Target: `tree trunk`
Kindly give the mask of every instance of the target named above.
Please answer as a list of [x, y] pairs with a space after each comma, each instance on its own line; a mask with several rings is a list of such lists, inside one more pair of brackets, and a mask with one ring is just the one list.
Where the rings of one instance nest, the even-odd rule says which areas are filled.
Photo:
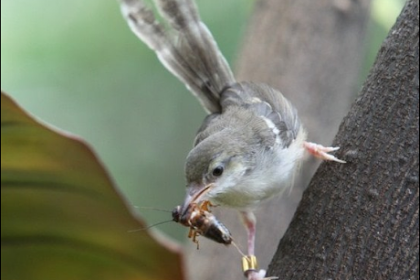
[[315, 175], [304, 195], [291, 224], [283, 238], [270, 266], [269, 275], [278, 275], [285, 279], [419, 279], [419, 269], [419, 63], [419, 7], [418, 0], [409, 0], [381, 48], [374, 65], [360, 95], [341, 125], [335, 143], [342, 148], [340, 156], [349, 162], [343, 165], [324, 163]]
[[[245, 80], [257, 82], [264, 82], [281, 91], [297, 108], [312, 141], [327, 145], [331, 143], [341, 121], [348, 111], [351, 103], [356, 96], [358, 75], [364, 53], [364, 40], [369, 14], [370, 0], [351, 1], [347, 0], [337, 0], [333, 1], [323, 0], [316, 1], [310, 0], [261, 0], [256, 2], [254, 11], [237, 65], [238, 80]], [[320, 161], [310, 159], [303, 168], [292, 192], [281, 198], [274, 199], [263, 205], [256, 213], [258, 224], [256, 246], [256, 253], [261, 267], [266, 268], [272, 258], [279, 240], [285, 231], [292, 217], [303, 192]], [[226, 280], [241, 279], [240, 257], [234, 248], [229, 249], [200, 238], [200, 252], [192, 244], [188, 257], [189, 279], [209, 280], [217, 279]], [[246, 232], [235, 211], [227, 209], [216, 209], [215, 214], [231, 231], [240, 248], [246, 249]]]

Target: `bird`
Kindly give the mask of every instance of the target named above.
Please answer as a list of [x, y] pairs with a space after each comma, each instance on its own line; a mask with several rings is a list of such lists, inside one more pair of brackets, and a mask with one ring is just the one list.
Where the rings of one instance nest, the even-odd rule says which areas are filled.
[[208, 28], [201, 20], [195, 0], [153, 0], [164, 23], [157, 20], [153, 11], [141, 0], [119, 0], [122, 13], [129, 26], [136, 36], [155, 52], [159, 60], [173, 75], [177, 77], [198, 100], [208, 114], [198, 130], [191, 150], [186, 157], [185, 170], [186, 184], [186, 195], [180, 211], [187, 210], [191, 202], [209, 201], [214, 204], [233, 208], [239, 211], [246, 229], [248, 238], [247, 259], [243, 269], [247, 280], [276, 279], [276, 277], [265, 277], [265, 271], [256, 269], [254, 264], [255, 258], [256, 219], [254, 211], [262, 202], [289, 189], [307, 153], [324, 160], [346, 163], [329, 153], [340, 149], [336, 147], [327, 147], [307, 141], [307, 134], [299, 118], [296, 108], [277, 90], [266, 84], [236, 80], [231, 69]]

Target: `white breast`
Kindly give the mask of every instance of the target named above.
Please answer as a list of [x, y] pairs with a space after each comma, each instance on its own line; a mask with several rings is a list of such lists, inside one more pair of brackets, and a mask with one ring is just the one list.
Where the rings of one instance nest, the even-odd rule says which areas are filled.
[[297, 137], [286, 150], [278, 146], [273, 151], [264, 151], [269, 154], [261, 155], [261, 160], [251, 172], [239, 174], [237, 178], [229, 178], [208, 193], [208, 198], [218, 204], [240, 209], [247, 209], [255, 207], [258, 203], [271, 197], [279, 194], [292, 187], [294, 178], [300, 166], [304, 156], [304, 150], [303, 143], [306, 138], [306, 134], [302, 128]]

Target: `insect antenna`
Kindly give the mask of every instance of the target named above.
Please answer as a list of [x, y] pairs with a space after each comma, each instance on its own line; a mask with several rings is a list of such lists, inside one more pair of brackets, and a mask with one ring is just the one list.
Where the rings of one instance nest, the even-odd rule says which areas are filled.
[[237, 250], [242, 257], [246, 257], [246, 256], [236, 243], [233, 241], [231, 243]]
[[132, 206], [137, 209], [151, 210], [163, 212], [172, 212], [172, 210], [170, 210], [159, 208], [154, 207], [140, 206]]
[[144, 227], [145, 228], [136, 229], [128, 230], [129, 233], [137, 232], [146, 230], [158, 225], [164, 224], [170, 222], [174, 221], [172, 220], [168, 220], [160, 222]]

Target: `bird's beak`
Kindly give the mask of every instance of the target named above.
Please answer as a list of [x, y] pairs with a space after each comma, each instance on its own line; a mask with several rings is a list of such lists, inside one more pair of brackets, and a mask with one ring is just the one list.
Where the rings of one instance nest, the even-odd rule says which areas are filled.
[[188, 208], [188, 207], [192, 201], [193, 197], [194, 196], [191, 196], [187, 191], [187, 194], [182, 205], [180, 213], [185, 213]]
[[205, 196], [205, 195], [210, 189], [210, 185], [206, 185], [194, 183], [191, 183], [191, 184], [187, 186], [187, 193], [185, 198], [181, 209], [181, 213], [183, 213], [187, 210], [188, 206], [192, 203], [197, 203], [202, 201]]

